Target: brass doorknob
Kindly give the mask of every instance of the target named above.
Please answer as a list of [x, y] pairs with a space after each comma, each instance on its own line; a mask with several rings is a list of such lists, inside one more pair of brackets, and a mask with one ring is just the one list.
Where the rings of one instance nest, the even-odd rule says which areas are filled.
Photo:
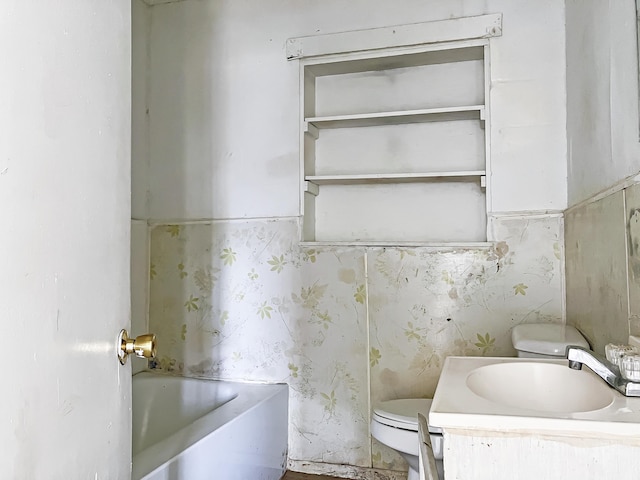
[[124, 328], [120, 333], [118, 339], [118, 356], [120, 363], [124, 365], [129, 355], [132, 354], [140, 358], [155, 358], [156, 354], [156, 336], [153, 334], [147, 334], [141, 335], [133, 339], [129, 337], [127, 332]]

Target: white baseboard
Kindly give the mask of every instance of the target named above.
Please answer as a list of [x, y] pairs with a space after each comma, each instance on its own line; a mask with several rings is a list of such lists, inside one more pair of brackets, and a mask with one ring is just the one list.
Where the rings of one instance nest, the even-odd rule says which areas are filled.
[[383, 470], [371, 468], [315, 462], [293, 460], [288, 459], [288, 469], [296, 472], [319, 475], [326, 475], [357, 480], [406, 480], [408, 472], [404, 471]]

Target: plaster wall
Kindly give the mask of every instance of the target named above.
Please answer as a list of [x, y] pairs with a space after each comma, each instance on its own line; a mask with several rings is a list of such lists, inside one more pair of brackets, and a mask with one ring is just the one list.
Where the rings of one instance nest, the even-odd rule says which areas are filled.
[[634, 0], [625, 0], [605, 2], [597, 0], [566, 0], [567, 135], [568, 147], [568, 205], [572, 206], [593, 196], [627, 177], [637, 174], [640, 170], [640, 157], [638, 97], [638, 63], [636, 29], [636, 13]]
[[132, 71], [131, 80], [132, 97], [131, 118], [132, 126], [131, 153], [132, 159], [131, 166], [132, 218], [140, 220], [148, 218], [149, 210], [149, 133], [148, 108], [148, 78], [149, 70], [148, 65], [149, 51], [150, 7], [141, 0], [131, 0], [132, 39], [131, 66]]
[[287, 62], [284, 49], [286, 38], [499, 12], [503, 12], [503, 36], [492, 40], [492, 159], [493, 211], [563, 210], [566, 206], [566, 177], [564, 1], [546, 0], [537, 2], [497, 0], [482, 2], [466, 0], [420, 2], [413, 0], [388, 1], [330, 0], [318, 3], [283, 0], [237, 2], [229, 0], [180, 2], [151, 6], [149, 90], [150, 217], [156, 219], [214, 219], [299, 216], [298, 93], [298, 66], [295, 61]]

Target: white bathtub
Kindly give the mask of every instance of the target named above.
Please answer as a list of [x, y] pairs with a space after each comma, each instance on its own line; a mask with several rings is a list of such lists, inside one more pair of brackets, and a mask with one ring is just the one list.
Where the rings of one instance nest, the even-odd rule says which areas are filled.
[[193, 379], [143, 372], [133, 376], [133, 457], [132, 480], [279, 480], [285, 472], [287, 454], [288, 390], [287, 385], [263, 385]]

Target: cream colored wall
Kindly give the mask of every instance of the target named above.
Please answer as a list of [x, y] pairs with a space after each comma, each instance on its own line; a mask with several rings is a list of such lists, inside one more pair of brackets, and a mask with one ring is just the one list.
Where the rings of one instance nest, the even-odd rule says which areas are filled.
[[[408, 0], [375, 2], [334, 0], [304, 4], [291, 0], [241, 2], [215, 0], [151, 6], [148, 89], [149, 153], [148, 185], [138, 183], [138, 193], [148, 194], [149, 217], [158, 220], [151, 229], [150, 329], [159, 337], [159, 358], [153, 366], [173, 373], [219, 378], [288, 382], [291, 386], [290, 457], [298, 467], [315, 472], [337, 471], [354, 476], [350, 467], [403, 470], [406, 466], [401, 458], [371, 439], [368, 427], [371, 403], [408, 395], [431, 396], [445, 355], [512, 355], [510, 329], [521, 322], [563, 322], [563, 222], [560, 215], [533, 213], [539, 211], [560, 211], [566, 207], [566, 161], [564, 47], [564, 2], [557, 0], [538, 2], [495, 0], [479, 2], [465, 0], [416, 2]], [[498, 12], [504, 13], [504, 35], [492, 43], [492, 133], [493, 215], [489, 222], [494, 248], [440, 252], [423, 248], [335, 248], [309, 249], [299, 248], [298, 65], [285, 59], [284, 42], [289, 37]]]

